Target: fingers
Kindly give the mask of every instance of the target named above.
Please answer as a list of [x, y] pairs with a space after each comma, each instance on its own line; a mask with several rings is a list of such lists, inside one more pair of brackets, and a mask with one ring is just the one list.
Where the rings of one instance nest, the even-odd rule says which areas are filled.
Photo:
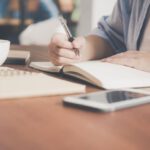
[[130, 52], [126, 52], [122, 53], [109, 57], [102, 60], [103, 62], [107, 62], [117, 64], [126, 66], [130, 67], [135, 68], [137, 67], [139, 63], [139, 59], [138, 59], [140, 55], [137, 51], [128, 51]]
[[64, 65], [73, 63], [78, 62], [80, 62], [80, 59], [72, 59], [61, 56], [57, 55], [58, 54], [53, 53], [51, 57], [51, 62], [52, 60], [53, 64], [58, 65]]
[[150, 72], [149, 65], [150, 67], [150, 53], [147, 51], [129, 51], [124, 53], [123, 53], [107, 58], [103, 60], [103, 61], [111, 63], [118, 64], [134, 68], [140, 70], [148, 72]]
[[78, 62], [80, 61], [80, 57], [76, 55], [75, 54], [72, 50], [64, 49], [57, 49], [59, 48], [55, 49], [55, 52], [51, 53], [50, 58], [52, 62], [56, 65], [62, 65], [69, 64], [73, 63]]
[[121, 53], [120, 53], [104, 59], [102, 61], [112, 62], [113, 61], [116, 59], [134, 59], [138, 58], [141, 54], [139, 52], [135, 51], [129, 51]]
[[125, 52], [117, 54], [107, 58], [106, 58], [101, 61], [110, 61], [114, 59], [121, 58], [130, 58], [137, 57], [136, 53], [135, 55], [136, 52], [132, 51], [128, 52]]
[[61, 65], [68, 64], [81, 61], [81, 58], [79, 54], [78, 56], [75, 50], [76, 49], [78, 49], [80, 55], [80, 52], [84, 46], [85, 42], [84, 38], [76, 38], [72, 43], [68, 41], [66, 36], [62, 34], [58, 34], [53, 37], [51, 42], [49, 46], [49, 51], [50, 59], [53, 63], [57, 65]]
[[135, 68], [135, 67], [137, 63], [138, 62], [134, 60], [136, 59], [124, 58], [109, 58], [111, 59], [107, 59], [106, 62], [117, 64], [130, 67]]
[[54, 52], [55, 54], [61, 57], [65, 57], [71, 59], [78, 59], [81, 57], [77, 55], [76, 55], [74, 51], [75, 50], [70, 49], [56, 48]]
[[72, 43], [68, 41], [66, 35], [62, 34], [57, 34], [52, 38], [51, 43], [51, 44], [55, 45], [57, 47], [69, 49], [73, 49], [73, 47]]

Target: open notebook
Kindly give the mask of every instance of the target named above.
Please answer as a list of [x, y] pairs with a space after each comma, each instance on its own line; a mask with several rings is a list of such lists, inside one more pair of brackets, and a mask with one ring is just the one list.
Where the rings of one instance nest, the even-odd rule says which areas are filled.
[[97, 61], [89, 61], [87, 62], [83, 62], [69, 65], [63, 66], [54, 66], [52, 63], [48, 62], [33, 62], [29, 65], [32, 67], [43, 71], [52, 72], [57, 72], [59, 73], [60, 71], [64, 73], [65, 74], [87, 81], [97, 86], [107, 89], [129, 88], [135, 88], [146, 87], [150, 87], [150, 73], [138, 70], [120, 65], [113, 64]]
[[0, 99], [9, 98], [29, 97], [39, 96], [58, 95], [66, 94], [77, 93], [85, 92], [85, 86], [83, 85], [78, 84], [63, 80], [53, 77], [40, 73], [36, 73], [25, 71], [18, 70], [6, 67], [0, 67]]

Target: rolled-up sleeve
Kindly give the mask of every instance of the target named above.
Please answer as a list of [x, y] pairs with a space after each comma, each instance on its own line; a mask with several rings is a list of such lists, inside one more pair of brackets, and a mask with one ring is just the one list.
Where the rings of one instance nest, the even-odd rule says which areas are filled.
[[124, 34], [123, 19], [121, 6], [120, 4], [122, 0], [118, 0], [115, 6], [111, 15], [109, 16], [102, 17], [102, 18], [98, 24], [98, 27], [92, 31], [91, 35], [96, 35], [101, 37], [108, 41], [116, 53], [122, 52], [127, 50], [124, 40]]

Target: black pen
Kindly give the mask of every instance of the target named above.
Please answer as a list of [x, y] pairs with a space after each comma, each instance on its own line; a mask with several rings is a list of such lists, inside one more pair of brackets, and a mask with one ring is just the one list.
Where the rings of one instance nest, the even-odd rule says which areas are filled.
[[[61, 16], [60, 15], [59, 20], [65, 31], [68, 37], [68, 41], [73, 42], [74, 40], [74, 38], [71, 33], [66, 23], [65, 19]], [[75, 54], [78, 55], [79, 55], [79, 50], [78, 49], [74, 49]]]

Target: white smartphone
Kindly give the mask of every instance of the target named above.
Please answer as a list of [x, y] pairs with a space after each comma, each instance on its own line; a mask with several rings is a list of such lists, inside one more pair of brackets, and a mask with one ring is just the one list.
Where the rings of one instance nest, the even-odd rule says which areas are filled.
[[121, 109], [127, 108], [144, 104], [149, 103], [150, 103], [150, 94], [145, 94], [141, 92], [137, 92], [128, 90], [112, 90], [110, 91], [106, 91], [98, 92], [87, 94], [79, 95], [75, 96], [71, 96], [65, 97], [63, 101], [64, 103], [65, 104], [74, 105], [76, 106], [90, 108], [106, 112], [109, 112]]

